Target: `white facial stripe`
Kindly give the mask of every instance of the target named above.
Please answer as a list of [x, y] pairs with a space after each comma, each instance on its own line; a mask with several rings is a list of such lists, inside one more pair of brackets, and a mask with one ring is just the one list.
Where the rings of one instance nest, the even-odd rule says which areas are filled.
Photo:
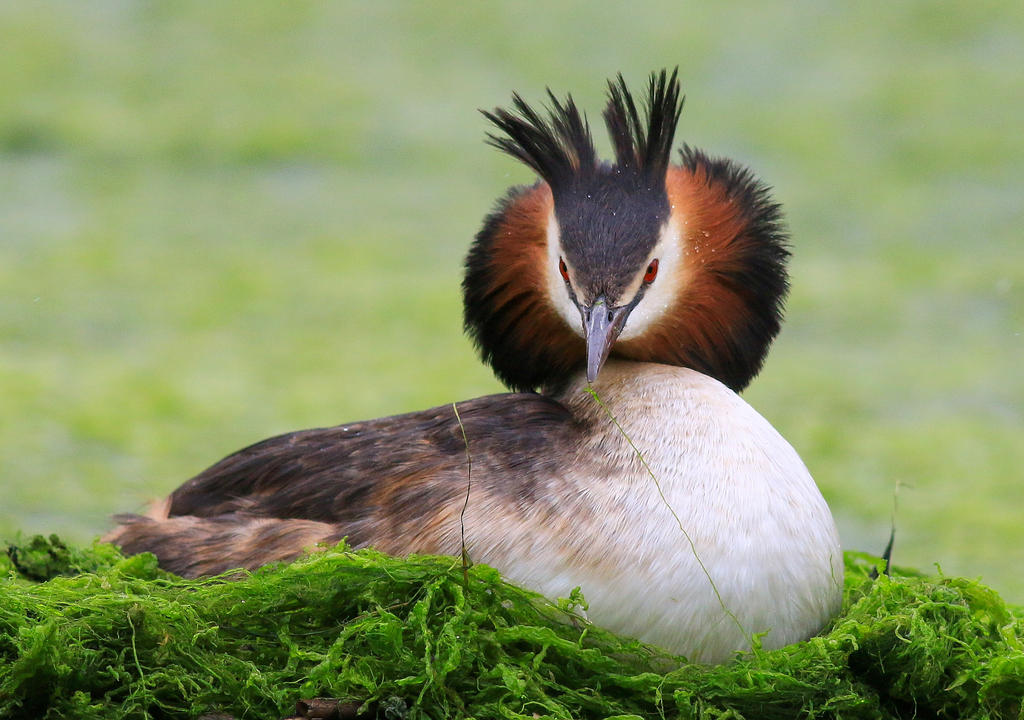
[[[552, 302], [557, 313], [576, 334], [583, 338], [582, 320], [579, 311], [570, 296], [564, 280], [559, 270], [559, 260], [564, 258], [561, 254], [560, 235], [558, 225], [553, 208], [548, 219], [547, 232], [548, 267], [546, 274], [548, 285], [548, 295]], [[570, 280], [574, 278], [574, 269], [568, 265]]]
[[[677, 221], [673, 215], [663, 226], [657, 243], [649, 258], [659, 260], [658, 275], [647, 289], [644, 296], [630, 314], [625, 326], [619, 337], [620, 340], [630, 340], [641, 335], [667, 312], [678, 294], [681, 275], [681, 267], [684, 261], [684, 250]], [[638, 290], [646, 269], [646, 265], [638, 275], [633, 290]]]
[[[628, 318], [619, 340], [630, 340], [641, 335], [667, 312], [677, 296], [682, 275], [681, 268], [684, 261], [684, 249], [677, 220], [673, 215], [663, 226], [657, 243], [648, 260], [659, 259], [658, 274]], [[559, 228], [553, 209], [549, 216], [547, 228], [548, 267], [547, 274], [549, 295], [558, 314], [577, 335], [584, 337], [580, 313], [570, 296], [564, 280], [559, 272], [559, 259], [565, 259], [561, 252]], [[632, 298], [640, 288], [646, 269], [645, 265], [624, 293], [622, 299]], [[567, 263], [570, 280], [574, 280], [574, 269]]]

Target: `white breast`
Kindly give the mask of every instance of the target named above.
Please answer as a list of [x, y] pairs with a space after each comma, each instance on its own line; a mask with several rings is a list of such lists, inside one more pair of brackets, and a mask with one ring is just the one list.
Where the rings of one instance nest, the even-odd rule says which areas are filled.
[[565, 597], [578, 585], [589, 603], [589, 619], [608, 628], [686, 655], [691, 661], [717, 663], [751, 647], [751, 637], [762, 634], [765, 648], [779, 647], [815, 635], [840, 609], [843, 565], [838, 535], [829, 509], [797, 453], [755, 410], [720, 382], [691, 370], [663, 365], [611, 361], [604, 368], [594, 388], [645, 459], [650, 472], [581, 383], [574, 386], [561, 397], [579, 417], [594, 419], [596, 428], [574, 460], [567, 458], [567, 473], [588, 472], [596, 476], [571, 478], [578, 491], [563, 499], [566, 512], [577, 514], [568, 530], [539, 528], [517, 543], [524, 553], [494, 563], [511, 579], [553, 597]]

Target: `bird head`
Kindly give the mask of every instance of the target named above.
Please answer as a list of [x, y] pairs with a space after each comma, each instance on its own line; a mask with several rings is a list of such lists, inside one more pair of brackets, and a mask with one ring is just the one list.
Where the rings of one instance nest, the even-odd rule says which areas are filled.
[[785, 266], [788, 255], [778, 207], [750, 172], [729, 160], [715, 160], [684, 145], [678, 166], [669, 161], [682, 103], [677, 72], [651, 75], [642, 114], [621, 75], [610, 83], [604, 117], [614, 149], [615, 162], [599, 161], [587, 121], [569, 96], [562, 102], [550, 92], [546, 117], [515, 94], [512, 108], [483, 113], [501, 133], [488, 136], [488, 142], [531, 167], [539, 176], [537, 184], [512, 188], [485, 222], [469, 253], [463, 285], [466, 329], [500, 379], [516, 390], [555, 390], [582, 370], [593, 383], [608, 356], [691, 367], [740, 391], [758, 371], [780, 325], [782, 305], [788, 286]]

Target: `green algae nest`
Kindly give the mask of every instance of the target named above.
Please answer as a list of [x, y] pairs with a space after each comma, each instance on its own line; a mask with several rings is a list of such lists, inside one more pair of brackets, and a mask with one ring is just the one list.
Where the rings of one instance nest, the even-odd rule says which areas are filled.
[[458, 559], [433, 557], [391, 558], [372, 551], [350, 551], [343, 546], [288, 564], [225, 578], [186, 581], [159, 570], [152, 555], [123, 558], [108, 544], [74, 549], [54, 536], [10, 544], [0, 555], [0, 717], [71, 718], [193, 718], [209, 714], [242, 718], [279, 718], [293, 713], [297, 700], [326, 697], [356, 702], [366, 715], [393, 718], [611, 718], [1024, 718], [1024, 610], [1008, 607], [995, 592], [972, 580], [898, 572], [872, 580], [873, 558], [848, 553], [844, 611], [822, 636], [776, 651], [756, 650], [723, 667], [694, 666], [586, 623], [572, 612], [580, 597], [556, 605], [502, 581], [495, 570], [477, 565], [465, 573]]

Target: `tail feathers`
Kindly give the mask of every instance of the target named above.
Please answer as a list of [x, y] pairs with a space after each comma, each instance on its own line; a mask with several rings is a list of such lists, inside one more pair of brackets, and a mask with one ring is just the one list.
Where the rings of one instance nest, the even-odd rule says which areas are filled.
[[119, 546], [126, 555], [151, 552], [157, 556], [161, 567], [184, 577], [218, 574], [239, 568], [253, 569], [272, 562], [293, 560], [321, 543], [337, 543], [344, 537], [336, 525], [308, 520], [266, 518], [233, 514], [208, 518], [181, 516], [163, 518], [129, 514], [114, 516], [119, 525], [103, 539]]

